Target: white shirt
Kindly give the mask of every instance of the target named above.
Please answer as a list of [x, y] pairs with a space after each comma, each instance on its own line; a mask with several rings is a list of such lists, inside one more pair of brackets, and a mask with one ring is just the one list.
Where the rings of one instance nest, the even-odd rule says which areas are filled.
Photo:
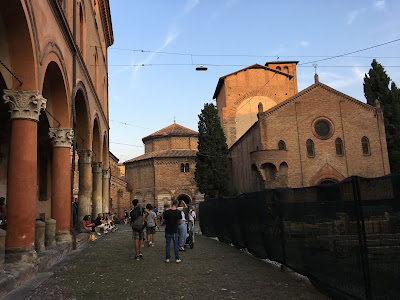
[[181, 211], [182, 219], [182, 221], [186, 221], [185, 216], [185, 214], [183, 210], [183, 207], [177, 207], [177, 210]]
[[196, 217], [196, 212], [192, 210], [190, 210], [189, 213], [189, 220], [194, 224]]

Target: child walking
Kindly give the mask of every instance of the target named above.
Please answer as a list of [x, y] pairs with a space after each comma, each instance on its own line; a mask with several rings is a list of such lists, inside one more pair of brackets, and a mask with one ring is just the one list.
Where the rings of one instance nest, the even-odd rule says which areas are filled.
[[146, 231], [147, 235], [148, 245], [154, 247], [154, 241], [155, 229], [156, 227], [159, 228], [159, 226], [157, 222], [157, 218], [156, 214], [153, 210], [153, 208], [151, 204], [147, 204], [146, 207], [146, 208], [148, 212], [146, 221], [147, 221]]

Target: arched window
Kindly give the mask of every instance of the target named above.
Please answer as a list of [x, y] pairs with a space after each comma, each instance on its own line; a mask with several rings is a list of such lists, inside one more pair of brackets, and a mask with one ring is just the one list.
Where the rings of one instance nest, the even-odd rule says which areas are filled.
[[286, 150], [286, 145], [284, 141], [282, 140], [281, 139], [278, 143], [278, 150]]
[[289, 73], [289, 69], [288, 66], [284, 66], [283, 69], [284, 72]]
[[314, 142], [310, 139], [309, 138], [306, 142], [307, 154], [308, 157], [314, 157], [315, 155]]
[[364, 136], [361, 140], [362, 146], [363, 155], [369, 155], [371, 154], [370, 151], [369, 139], [368, 138]]
[[281, 67], [279, 66], [277, 66], [276, 69], [277, 70], [281, 71]]
[[341, 139], [339, 138], [338, 137], [335, 141], [336, 153], [339, 156], [343, 156], [343, 143]]
[[183, 164], [185, 163], [181, 163], [180, 169], [181, 167], [181, 172], [184, 173], [189, 172], [189, 164], [187, 163]]

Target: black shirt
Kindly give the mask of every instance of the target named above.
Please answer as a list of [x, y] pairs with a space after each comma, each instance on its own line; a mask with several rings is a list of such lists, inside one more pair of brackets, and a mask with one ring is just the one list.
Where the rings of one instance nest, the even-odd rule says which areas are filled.
[[102, 218], [101, 217], [97, 217], [95, 221], [95, 226], [98, 226], [102, 224], [101, 220]]
[[177, 210], [173, 210], [171, 209], [164, 212], [164, 218], [166, 226], [165, 232], [170, 234], [177, 233], [179, 222], [182, 218], [181, 212]]
[[130, 213], [131, 220], [132, 224], [137, 218], [143, 214], [143, 211], [141, 207], [137, 206], [137, 207], [133, 209]]

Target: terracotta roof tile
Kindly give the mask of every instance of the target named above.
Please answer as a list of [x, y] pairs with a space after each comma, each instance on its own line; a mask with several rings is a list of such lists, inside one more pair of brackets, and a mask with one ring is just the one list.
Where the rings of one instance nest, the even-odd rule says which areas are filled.
[[147, 153], [129, 160], [125, 161], [124, 164], [140, 161], [153, 158], [165, 158], [186, 157], [192, 157], [196, 156], [197, 150], [161, 150], [163, 151], [159, 151]]
[[198, 132], [192, 130], [176, 123], [174, 121], [174, 123], [152, 134], [147, 136], [142, 139], [143, 142], [152, 138], [158, 137], [173, 136], [189, 136], [198, 135]]

